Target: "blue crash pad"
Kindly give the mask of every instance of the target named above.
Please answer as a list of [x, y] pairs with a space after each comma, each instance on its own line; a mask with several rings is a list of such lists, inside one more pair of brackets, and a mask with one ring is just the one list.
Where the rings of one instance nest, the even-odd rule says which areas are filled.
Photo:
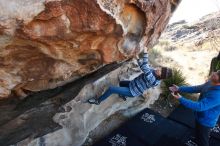
[[176, 108], [168, 117], [170, 119], [177, 122], [187, 126], [191, 128], [195, 128], [195, 117], [193, 111], [183, 106], [180, 106]]
[[[159, 114], [149, 109], [145, 109], [132, 118], [126, 122], [122, 124], [122, 126], [115, 130], [110, 134], [95, 144], [93, 146], [188, 146], [197, 146], [195, 142], [194, 134], [194, 130], [193, 126], [189, 124], [193, 114], [191, 111], [181, 106], [173, 112], [169, 118], [164, 118]], [[220, 146], [220, 141], [218, 138], [219, 127], [216, 127], [213, 131], [210, 140], [210, 146]], [[184, 120], [184, 116], [188, 116], [188, 120]], [[189, 117], [188, 114], [192, 114]]]
[[[187, 126], [191, 128], [195, 128], [195, 117], [193, 111], [181, 105], [173, 111], [169, 116], [168, 118], [179, 123]], [[211, 136], [220, 140], [220, 118], [219, 121], [217, 125], [212, 129]]]
[[[177, 123], [173, 121], [167, 119], [163, 117], [159, 114], [149, 109], [145, 109], [130, 120], [126, 122], [120, 127], [97, 143], [93, 146], [130, 146], [128, 145], [135, 146], [160, 146], [157, 144], [163, 145], [165, 146], [165, 142], [162, 142], [166, 140], [166, 145], [172, 146], [176, 146], [177, 144], [180, 146], [180, 140], [189, 130], [189, 128], [183, 125]], [[126, 145], [119, 141], [122, 136], [121, 141], [125, 140]], [[163, 138], [166, 137], [166, 139]], [[125, 137], [127, 138], [122, 138]]]
[[128, 129], [130, 131], [141, 141], [148, 145], [155, 145], [161, 139], [165, 136], [170, 138], [178, 140], [182, 138], [182, 137], [188, 130], [188, 128], [183, 125], [177, 123], [167, 119], [149, 109], [146, 109], [144, 110], [125, 124], [125, 125]]
[[125, 126], [123, 126], [119, 128], [114, 131], [109, 135], [104, 138], [95, 144], [93, 145], [96, 146], [148, 146], [139, 141], [139, 139], [138, 139], [130, 132], [129, 132]]

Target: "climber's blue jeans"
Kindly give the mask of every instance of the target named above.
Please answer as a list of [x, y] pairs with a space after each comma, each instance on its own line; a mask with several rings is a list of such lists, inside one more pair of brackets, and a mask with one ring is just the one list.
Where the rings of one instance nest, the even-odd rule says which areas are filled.
[[118, 94], [122, 96], [130, 97], [134, 97], [131, 93], [129, 87], [129, 81], [122, 81], [119, 83], [120, 87], [112, 86], [109, 87], [105, 92], [105, 93], [98, 98], [100, 102], [104, 101], [106, 99], [112, 94]]

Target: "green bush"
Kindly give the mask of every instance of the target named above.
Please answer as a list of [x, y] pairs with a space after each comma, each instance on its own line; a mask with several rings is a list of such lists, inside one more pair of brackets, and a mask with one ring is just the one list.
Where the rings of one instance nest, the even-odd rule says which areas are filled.
[[[162, 94], [161, 92], [160, 100], [164, 102], [165, 104], [166, 102], [166, 106], [171, 107], [175, 107], [179, 105], [179, 103], [177, 99], [176, 99], [172, 96], [170, 90], [169, 92], [169, 87], [173, 85], [174, 84], [178, 86], [182, 86], [186, 85], [186, 86], [190, 85], [186, 82], [186, 79], [181, 71], [182, 70], [177, 69], [173, 69], [173, 76], [171, 78], [164, 80], [163, 79], [162, 86]], [[181, 95], [189, 99], [196, 101], [197, 99], [197, 95], [184, 93], [181, 93]]]
[[173, 85], [174, 84], [178, 86], [188, 85], [186, 81], [186, 79], [183, 74], [179, 69], [173, 69], [173, 76], [170, 78], [163, 80], [162, 89], [162, 95], [165, 97], [169, 97], [170, 95], [169, 87]]

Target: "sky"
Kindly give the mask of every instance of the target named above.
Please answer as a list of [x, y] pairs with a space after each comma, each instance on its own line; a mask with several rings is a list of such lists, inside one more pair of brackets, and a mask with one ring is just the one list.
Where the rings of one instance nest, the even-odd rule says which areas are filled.
[[182, 0], [182, 1], [177, 9], [174, 13], [169, 23], [171, 23], [176, 22], [181, 20], [185, 20], [189, 22], [191, 22], [197, 20], [203, 16], [204, 16], [208, 14], [213, 12], [220, 11], [220, 0]]

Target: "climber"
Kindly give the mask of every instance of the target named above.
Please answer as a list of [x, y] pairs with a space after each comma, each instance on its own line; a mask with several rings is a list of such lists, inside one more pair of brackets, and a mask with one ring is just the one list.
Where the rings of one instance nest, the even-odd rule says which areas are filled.
[[[188, 86], [183, 86], [179, 87], [175, 85], [169, 88], [175, 98], [179, 100], [182, 105], [195, 111], [196, 125], [196, 130], [195, 128], [196, 136], [196, 142], [197, 142], [199, 146], [208, 146], [209, 144], [209, 135], [211, 130], [216, 124], [218, 120], [220, 113], [220, 70], [212, 73], [209, 79], [209, 81], [202, 85], [196, 86], [186, 87]], [[194, 101], [187, 99], [179, 94], [178, 92], [191, 93], [200, 93], [200, 97], [199, 97], [198, 101]]]
[[162, 67], [154, 69], [150, 68], [149, 64], [148, 63], [148, 55], [145, 51], [143, 55], [143, 56], [140, 60], [138, 56], [137, 58], [138, 60], [137, 61], [140, 68], [140, 69], [144, 72], [134, 79], [130, 81], [122, 81], [119, 83], [119, 87], [111, 86], [109, 87], [105, 93], [98, 98], [93, 97], [87, 101], [91, 104], [99, 104], [106, 99], [112, 94], [119, 94], [119, 97], [123, 99], [124, 100], [126, 100], [126, 97], [133, 97], [141, 95], [146, 90], [152, 87], [159, 85], [161, 79], [165, 79], [171, 77], [172, 75], [172, 70], [168, 68], [164, 67]]
[[220, 51], [218, 55], [219, 56], [214, 57], [211, 62], [209, 74], [210, 76], [212, 72], [217, 72], [215, 71], [220, 70]]

